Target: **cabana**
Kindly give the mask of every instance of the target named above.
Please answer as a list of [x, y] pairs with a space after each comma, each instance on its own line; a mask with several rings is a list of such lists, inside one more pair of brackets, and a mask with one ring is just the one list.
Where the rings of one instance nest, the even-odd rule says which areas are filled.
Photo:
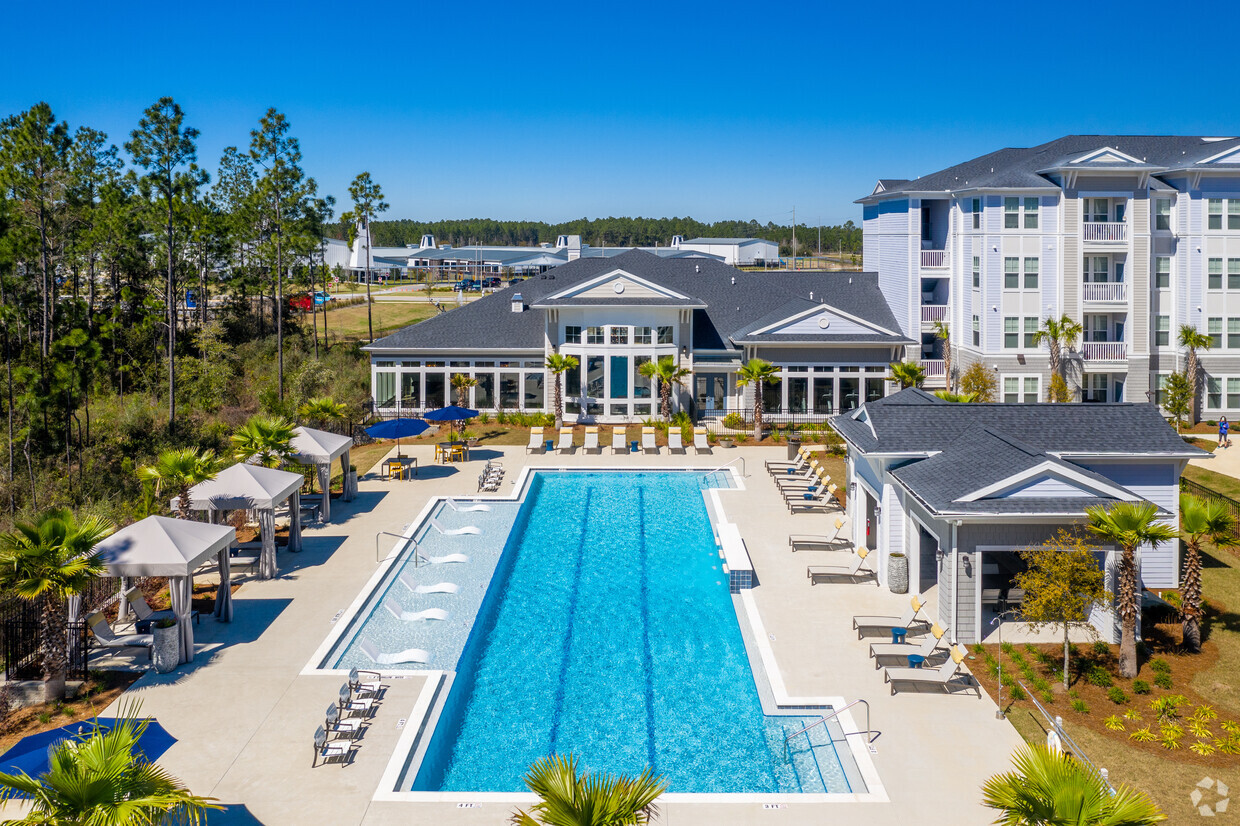
[[101, 555], [109, 575], [119, 577], [167, 577], [178, 632], [180, 663], [193, 661], [192, 599], [194, 571], [214, 556], [218, 562], [221, 582], [217, 594], [215, 616], [222, 621], [232, 621], [231, 580], [229, 569], [229, 550], [235, 539], [235, 531], [231, 526], [210, 524], [160, 516], [150, 516], [122, 529], [98, 543], [96, 549]]
[[343, 501], [351, 501], [353, 497], [350, 488], [350, 453], [353, 441], [350, 437], [311, 428], [297, 427], [291, 443], [294, 452], [290, 459], [298, 464], [316, 466], [318, 483], [322, 493], [321, 519], [325, 522], [330, 520], [330, 488], [331, 466], [337, 457], [341, 458], [343, 481]]
[[[240, 463], [221, 471], [214, 479], [200, 483], [190, 489], [190, 509], [207, 511], [210, 523], [217, 521], [217, 511], [252, 510], [257, 512], [261, 537], [261, 549], [258, 575], [260, 579], [274, 578], [277, 574], [274, 515], [275, 508], [288, 500], [290, 517], [289, 551], [301, 551], [301, 532], [299, 490], [304, 481], [303, 474]], [[171, 507], [176, 508], [178, 501], [174, 499]]]

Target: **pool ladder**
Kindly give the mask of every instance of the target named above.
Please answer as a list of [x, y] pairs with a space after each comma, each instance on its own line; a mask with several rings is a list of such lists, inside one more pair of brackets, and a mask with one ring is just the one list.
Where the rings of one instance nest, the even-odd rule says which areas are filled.
[[807, 734], [810, 730], [835, 718], [840, 714], [858, 704], [864, 704], [866, 709], [866, 729], [858, 732], [845, 732], [845, 736], [857, 734], [867, 734], [867, 743], [872, 743], [881, 732], [870, 729], [870, 707], [868, 701], [860, 698], [853, 701], [795, 732], [785, 737], [785, 758], [790, 760], [789, 742], [792, 738], [803, 734]]
[[741, 469], [741, 474], [744, 478], [748, 476], [744, 457], [738, 456], [726, 463], [706, 472], [704, 475], [709, 476], [725, 469], [739, 462]]

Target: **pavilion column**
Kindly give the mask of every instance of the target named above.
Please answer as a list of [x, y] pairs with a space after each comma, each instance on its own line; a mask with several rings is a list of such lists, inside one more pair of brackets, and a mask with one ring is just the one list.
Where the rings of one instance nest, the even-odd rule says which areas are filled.
[[258, 577], [262, 579], [271, 579], [276, 577], [278, 572], [276, 558], [274, 516], [274, 508], [263, 508], [257, 510], [257, 517], [260, 528], [261, 542]]
[[218, 552], [217, 561], [220, 581], [215, 602], [214, 615], [219, 622], [231, 622], [233, 618], [233, 609], [231, 591], [230, 546], [226, 546]]
[[292, 552], [300, 552], [302, 548], [300, 493], [295, 490], [290, 495], [288, 502], [290, 515], [289, 538], [288, 549]]
[[330, 521], [330, 481], [331, 461], [321, 464], [316, 464], [316, 468], [319, 486], [322, 493], [322, 502], [320, 512], [320, 521], [325, 522]]
[[343, 491], [342, 500], [348, 502], [353, 501], [356, 491], [351, 481], [350, 471], [351, 459], [351, 449], [346, 449], [341, 458], [341, 463], [343, 475]]
[[191, 611], [192, 607], [193, 577], [189, 576], [173, 577], [169, 579], [169, 587], [172, 605], [172, 610], [176, 618], [180, 651], [180, 663], [192, 662], [194, 655], [194, 640]]

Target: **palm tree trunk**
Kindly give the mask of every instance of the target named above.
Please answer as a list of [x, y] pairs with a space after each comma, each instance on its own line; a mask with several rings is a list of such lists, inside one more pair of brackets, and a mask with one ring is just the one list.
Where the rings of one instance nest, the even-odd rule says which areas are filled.
[[754, 438], [755, 442], [761, 441], [763, 432], [763, 381], [758, 381], [755, 385], [754, 410]]
[[561, 383], [561, 374], [553, 371], [554, 393], [555, 426], [558, 430], [562, 426], [563, 420], [562, 390]]
[[1187, 354], [1186, 365], [1186, 371], [1192, 387], [1192, 396], [1188, 420], [1190, 427], [1196, 424], [1200, 392], [1199, 387], [1199, 367], [1197, 353], [1195, 348], [1190, 347]]
[[1181, 600], [1183, 643], [1192, 653], [1200, 653], [1201, 647], [1201, 557], [1196, 542], [1187, 542], [1184, 566], [1184, 576], [1181, 594]]
[[946, 386], [949, 393], [953, 392], [952, 369], [952, 365], [951, 344], [950, 337], [945, 337], [943, 340], [944, 347], [943, 348], [944, 354], [945, 370]]
[[190, 485], [183, 485], [178, 490], [178, 514], [180, 518], [187, 520], [192, 520], [192, 510], [190, 504]]
[[52, 702], [62, 700], [65, 695], [66, 671], [67, 616], [63, 599], [48, 593], [44, 598], [42, 610], [40, 615], [45, 692], [45, 701]]
[[1138, 673], [1136, 642], [1137, 609], [1138, 599], [1135, 560], [1135, 547], [1124, 546], [1119, 567], [1118, 588], [1118, 609], [1121, 619], [1121, 640], [1119, 656], [1119, 668], [1122, 676], [1129, 679], [1135, 678]]
[[1063, 650], [1063, 686], [1066, 691], [1069, 687], [1069, 672], [1070, 658], [1069, 635], [1069, 627], [1067, 623], [1064, 623]]
[[665, 421], [670, 422], [670, 400], [671, 382], [660, 380], [661, 409], [662, 415]]

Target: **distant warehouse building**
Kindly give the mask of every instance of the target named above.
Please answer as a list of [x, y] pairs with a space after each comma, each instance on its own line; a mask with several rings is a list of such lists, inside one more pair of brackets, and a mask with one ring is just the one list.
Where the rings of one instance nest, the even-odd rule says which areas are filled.
[[762, 239], [746, 238], [696, 238], [686, 241], [680, 236], [673, 236], [672, 249], [696, 252], [716, 256], [730, 266], [749, 266], [778, 263], [779, 259], [778, 243]]

